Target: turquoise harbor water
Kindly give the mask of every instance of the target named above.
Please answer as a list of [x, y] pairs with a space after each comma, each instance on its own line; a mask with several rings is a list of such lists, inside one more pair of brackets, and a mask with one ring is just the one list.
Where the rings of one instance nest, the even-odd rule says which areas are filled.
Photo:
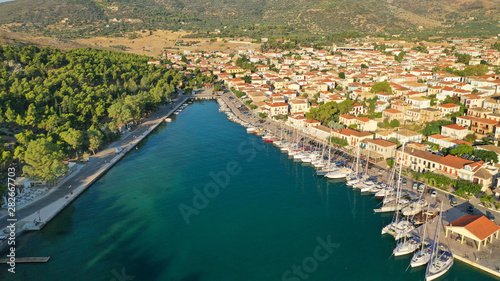
[[[245, 128], [228, 121], [215, 102], [195, 102], [184, 110], [173, 123], [162, 125], [141, 144], [41, 231], [31, 233], [23, 237], [17, 251], [18, 256], [51, 256], [48, 264], [18, 264], [14, 275], [7, 272], [7, 266], [0, 264], [0, 280], [72, 281], [105, 280], [185, 281], [262, 280], [423, 280], [425, 268], [407, 270], [410, 256], [396, 259], [391, 256], [394, 245], [392, 237], [380, 235], [381, 227], [392, 219], [373, 212], [379, 201], [371, 196], [362, 195], [340, 183], [329, 182], [315, 176], [312, 168], [290, 160], [276, 148], [253, 135], [246, 134]], [[451, 271], [439, 280], [492, 280], [491, 276], [456, 261]], [[209, 198], [200, 196], [206, 186]], [[215, 177], [221, 186], [217, 191]], [[186, 212], [182, 216], [179, 206]]]

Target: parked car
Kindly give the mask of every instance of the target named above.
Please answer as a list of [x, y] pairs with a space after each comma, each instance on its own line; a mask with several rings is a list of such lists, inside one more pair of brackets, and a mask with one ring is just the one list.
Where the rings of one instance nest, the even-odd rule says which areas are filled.
[[495, 221], [495, 217], [492, 213], [488, 211], [487, 213], [486, 211], [486, 217], [492, 221], [494, 222]]
[[383, 173], [383, 169], [381, 169], [378, 171], [378, 175], [382, 175]]
[[450, 196], [450, 205], [454, 207], [455, 205], [456, 207], [458, 203], [456, 198], [454, 196]]
[[436, 197], [437, 195], [437, 191], [435, 190], [434, 189], [431, 193], [431, 197]]
[[407, 180], [405, 177], [402, 181], [402, 184], [405, 185], [407, 184]]
[[418, 184], [419, 183], [415, 182], [413, 184], [413, 188], [415, 191], [418, 187]]
[[422, 193], [424, 189], [424, 186], [420, 185], [417, 190], [418, 192]]
[[468, 214], [472, 215], [473, 214], [475, 210], [473, 206], [472, 205], [468, 207], [467, 212]]

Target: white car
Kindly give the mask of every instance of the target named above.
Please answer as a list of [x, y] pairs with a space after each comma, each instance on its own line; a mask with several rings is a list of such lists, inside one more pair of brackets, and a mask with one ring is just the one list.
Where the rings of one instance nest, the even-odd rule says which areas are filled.
[[415, 191], [418, 187], [418, 184], [419, 183], [415, 182], [413, 184], [413, 188]]
[[435, 190], [434, 189], [431, 193], [431, 197], [436, 197], [437, 195], [437, 191]]

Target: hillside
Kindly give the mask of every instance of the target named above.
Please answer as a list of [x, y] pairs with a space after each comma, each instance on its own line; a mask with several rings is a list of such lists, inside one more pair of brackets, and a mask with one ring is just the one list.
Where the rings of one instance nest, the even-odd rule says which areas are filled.
[[[466, 36], [495, 35], [499, 33], [500, 7], [500, 0], [423, 0], [419, 1], [407, 0], [338, 0], [334, 1], [320, 0], [216, 0], [210, 1], [190, 0], [17, 0], [0, 4], [0, 23], [12, 30], [65, 37], [104, 35], [122, 35], [129, 31], [145, 29], [195, 30], [212, 31], [219, 29], [228, 36], [246, 32], [249, 36], [256, 37], [264, 35], [284, 35], [301, 31], [321, 34], [354, 30], [373, 33], [426, 32], [433, 33], [437, 30], [443, 32]], [[268, 26], [279, 27], [274, 29]]]

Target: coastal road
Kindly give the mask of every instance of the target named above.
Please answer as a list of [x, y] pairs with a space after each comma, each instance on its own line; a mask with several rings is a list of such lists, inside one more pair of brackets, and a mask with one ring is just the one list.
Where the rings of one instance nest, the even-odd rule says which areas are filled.
[[[132, 131], [124, 134], [121, 139], [111, 144], [105, 149], [97, 153], [89, 159], [89, 161], [80, 171], [50, 194], [23, 209], [16, 212], [16, 217], [18, 221], [36, 213], [42, 208], [47, 206], [71, 193], [71, 187], [76, 187], [84, 183], [106, 165], [116, 156], [115, 147], [126, 147], [134, 142], [135, 138], [143, 134], [158, 122], [161, 122], [166, 116], [170, 115], [173, 108], [182, 103], [190, 96], [184, 96], [181, 94], [169, 104], [163, 107], [145, 119], [140, 121], [141, 123]], [[8, 226], [7, 217], [0, 219], [0, 230]]]

